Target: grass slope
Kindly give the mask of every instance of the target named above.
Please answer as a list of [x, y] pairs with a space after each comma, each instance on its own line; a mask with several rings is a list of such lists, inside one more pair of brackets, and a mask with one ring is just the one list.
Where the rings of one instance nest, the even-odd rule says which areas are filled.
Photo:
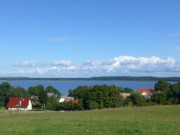
[[172, 105], [170, 106], [163, 106], [141, 107], [130, 107], [114, 109], [109, 109], [88, 111], [84, 111], [78, 112], [79, 111], [71, 112], [49, 112], [51, 111], [45, 112], [46, 111], [40, 112], [36, 112], [30, 111], [26, 112], [22, 111], [6, 111], [0, 110], [0, 135], [61, 135], [120, 135], [180, 135], [180, 105]]

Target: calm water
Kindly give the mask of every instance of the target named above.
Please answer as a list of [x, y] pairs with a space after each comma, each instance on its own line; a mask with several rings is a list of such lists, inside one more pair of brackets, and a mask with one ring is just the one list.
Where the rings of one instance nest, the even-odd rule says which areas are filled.
[[[22, 87], [26, 89], [27, 90], [30, 86], [43, 85], [45, 87], [49, 86], [50, 85], [57, 89], [62, 93], [64, 94], [68, 93], [69, 89], [73, 89], [78, 87], [79, 86], [83, 86], [88, 85], [86, 86], [97, 85], [101, 85], [105, 84], [110, 85], [115, 84], [113, 85], [119, 86], [125, 88], [123, 87], [133, 88], [136, 92], [138, 88], [154, 88], [154, 86], [157, 81], [6, 81], [8, 82], [14, 87]], [[0, 81], [0, 83], [3, 83], [5, 81]], [[172, 84], [176, 82], [170, 82]]]

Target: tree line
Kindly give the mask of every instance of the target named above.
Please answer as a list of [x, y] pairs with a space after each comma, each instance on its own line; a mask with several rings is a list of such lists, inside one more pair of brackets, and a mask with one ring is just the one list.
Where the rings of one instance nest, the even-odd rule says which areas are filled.
[[15, 87], [11, 86], [8, 82], [5, 82], [0, 85], [0, 107], [6, 107], [9, 101], [10, 97], [29, 97], [33, 96], [32, 99], [33, 103], [33, 107], [38, 108], [43, 108], [41, 107], [48, 104], [50, 100], [47, 95], [47, 93], [54, 93], [55, 96], [53, 97], [56, 99], [61, 96], [61, 94], [58, 90], [51, 86], [49, 86], [45, 88], [44, 87], [43, 85], [38, 85], [33, 87], [29, 87], [28, 90], [23, 89], [25, 88], [19, 87]]
[[0, 77], [0, 80], [6, 81], [19, 80], [25, 81], [25, 80], [42, 81], [72, 81], [76, 80], [85, 81], [92, 80], [90, 81], [107, 80], [116, 80], [123, 81], [121, 80], [128, 81], [156, 81], [160, 80], [171, 81], [179, 81], [180, 79], [180, 77], [160, 77], [144, 76], [139, 77], [127, 76], [105, 76], [101, 77], [97, 77], [83, 78], [38, 78], [22, 77]]
[[[61, 94], [58, 90], [51, 86], [46, 87], [45, 89], [43, 85], [33, 86], [35, 87], [29, 87], [27, 91], [23, 88], [19, 87], [12, 87], [9, 83], [5, 82], [0, 85], [0, 107], [6, 107], [10, 97], [28, 97], [33, 96], [32, 100], [33, 102], [33, 108], [36, 109], [41, 109], [45, 107], [46, 109], [51, 110], [86, 110], [95, 109], [112, 108], [126, 106], [143, 106], [161, 104], [179, 104], [180, 102], [180, 82], [178, 83], [171, 84], [166, 81], [162, 80], [161, 80], [156, 83], [154, 87], [155, 91], [151, 97], [147, 99], [143, 97], [140, 93], [136, 92], [132, 89], [119, 87], [115, 85], [108, 86], [108, 85], [81, 86], [80, 86], [72, 90], [70, 89], [68, 93], [68, 95], [73, 97], [78, 100], [78, 104], [73, 103], [72, 101], [68, 102], [59, 103], [59, 99], [61, 95]], [[121, 95], [123, 92], [132, 94], [126, 99], [124, 99]], [[48, 98], [47, 93], [54, 93], [54, 96], [49, 97]]]
[[[69, 93], [71, 95], [78, 99], [82, 102], [82, 108], [87, 109], [95, 109], [108, 108], [126, 106], [144, 106], [160, 104], [166, 104], [164, 105], [171, 104], [179, 104], [180, 102], [180, 82], [178, 83], [172, 84], [172, 85], [166, 81], [162, 80], [161, 80], [156, 83], [154, 87], [155, 91], [151, 97], [151, 98], [146, 99], [139, 93], [134, 91], [134, 90], [127, 88], [118, 87], [114, 85], [109, 86], [105, 85], [97, 85], [88, 87], [88, 86], [79, 87], [73, 90], [70, 90]], [[120, 94], [120, 93], [124, 92], [127, 93], [131, 93], [131, 94], [128, 98], [124, 100]]]

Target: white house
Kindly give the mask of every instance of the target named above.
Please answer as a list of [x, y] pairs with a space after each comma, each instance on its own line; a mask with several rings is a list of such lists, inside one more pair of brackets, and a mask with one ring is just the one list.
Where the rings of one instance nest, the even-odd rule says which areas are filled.
[[65, 102], [67, 102], [74, 101], [74, 97], [71, 97], [67, 95], [62, 95], [59, 100], [60, 103]]
[[7, 106], [8, 108], [8, 110], [32, 110], [32, 105], [31, 98], [27, 97], [11, 97], [9, 101]]

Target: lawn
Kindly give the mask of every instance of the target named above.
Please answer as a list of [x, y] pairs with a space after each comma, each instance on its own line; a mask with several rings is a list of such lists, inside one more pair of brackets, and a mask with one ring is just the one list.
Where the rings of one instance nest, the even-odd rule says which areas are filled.
[[163, 106], [141, 107], [125, 107], [114, 109], [107, 109], [87, 111], [58, 112], [48, 111], [13, 111], [0, 110], [0, 135], [180, 135], [180, 105], [170, 105], [168, 106]]

